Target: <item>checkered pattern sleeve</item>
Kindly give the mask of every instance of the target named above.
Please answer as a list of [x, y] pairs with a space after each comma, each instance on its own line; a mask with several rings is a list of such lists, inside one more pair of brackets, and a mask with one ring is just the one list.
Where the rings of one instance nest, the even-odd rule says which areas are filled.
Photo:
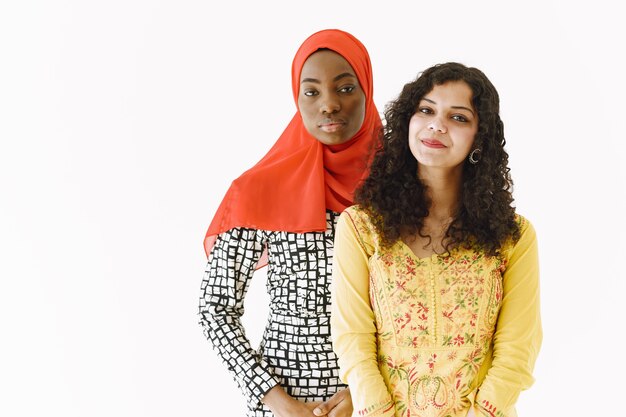
[[265, 393], [279, 382], [259, 353], [251, 347], [240, 319], [244, 312], [244, 299], [257, 262], [261, 255], [264, 243], [263, 232], [244, 228], [235, 228], [219, 235], [209, 257], [201, 288], [199, 315], [204, 333], [248, 400], [251, 407], [256, 407]]

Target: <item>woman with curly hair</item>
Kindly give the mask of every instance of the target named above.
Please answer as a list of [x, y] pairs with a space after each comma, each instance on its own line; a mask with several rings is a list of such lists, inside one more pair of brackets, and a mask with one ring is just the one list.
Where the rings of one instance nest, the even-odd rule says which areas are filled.
[[533, 383], [532, 371], [542, 340], [539, 304], [539, 271], [535, 231], [529, 221], [515, 212], [502, 122], [499, 116], [499, 95], [482, 71], [456, 63], [443, 63], [427, 69], [412, 82], [406, 84], [398, 98], [386, 107], [384, 132], [366, 180], [356, 192], [355, 205], [343, 211], [338, 222], [335, 240], [335, 262], [333, 277], [331, 331], [343, 381], [349, 384], [355, 411], [360, 416], [403, 416], [460, 417], [472, 412], [480, 416], [514, 417], [518, 394]]

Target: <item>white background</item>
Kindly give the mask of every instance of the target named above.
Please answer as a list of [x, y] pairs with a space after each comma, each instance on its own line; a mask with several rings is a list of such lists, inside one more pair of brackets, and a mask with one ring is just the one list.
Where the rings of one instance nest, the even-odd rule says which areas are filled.
[[[373, 60], [376, 105], [381, 109], [420, 71], [436, 63], [454, 60], [482, 69], [499, 90], [518, 210], [535, 224], [540, 241], [544, 343], [536, 368], [536, 384], [519, 398], [519, 416], [615, 416], [623, 412], [624, 367], [625, 221], [625, 143], [624, 21], [610, 1], [577, 2], [548, 0], [534, 2], [426, 1], [251, 2], [162, 0], [56, 1], [1, 1], [0, 15], [0, 416], [90, 416], [243, 416], [244, 400], [197, 325], [197, 302], [205, 257], [202, 248], [203, 235], [229, 183], [267, 151], [295, 112], [290, 80], [291, 59], [302, 41], [313, 32], [327, 27], [349, 30], [367, 46]], [[253, 281], [244, 318], [250, 338], [257, 344], [265, 321], [267, 299], [262, 271]]]

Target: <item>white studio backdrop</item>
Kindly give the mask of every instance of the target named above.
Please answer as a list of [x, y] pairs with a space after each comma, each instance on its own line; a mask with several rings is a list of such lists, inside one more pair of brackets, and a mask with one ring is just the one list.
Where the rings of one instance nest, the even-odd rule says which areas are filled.
[[[373, 62], [376, 104], [381, 111], [418, 72], [438, 62], [457, 61], [482, 69], [499, 90], [518, 210], [535, 224], [540, 242], [544, 343], [536, 368], [536, 384], [519, 398], [520, 417], [618, 415], [626, 371], [620, 343], [624, 320], [626, 233], [624, 115], [625, 88], [622, 40], [626, 38], [620, 13], [610, 1], [448, 2], [403, 1], [277, 2], [137, 1], [0, 1], [0, 417], [42, 416], [87, 417], [244, 416], [244, 399], [203, 336], [195, 315], [205, 258], [202, 248], [203, 235], [230, 182], [264, 155], [295, 112], [290, 79], [291, 60], [302, 40], [319, 29], [338, 28], [351, 32], [366, 44]], [[247, 299], [244, 321], [254, 345], [259, 342], [266, 317], [265, 271], [256, 274]]]

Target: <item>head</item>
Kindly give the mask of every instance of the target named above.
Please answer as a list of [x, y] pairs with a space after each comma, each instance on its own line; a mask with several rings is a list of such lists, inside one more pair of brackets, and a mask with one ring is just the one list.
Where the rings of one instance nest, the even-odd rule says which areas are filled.
[[321, 49], [309, 56], [302, 67], [298, 97], [298, 106], [305, 128], [314, 138], [327, 145], [334, 145], [344, 143], [353, 138], [360, 129], [364, 121], [366, 105], [366, 98], [355, 71], [345, 58], [336, 52], [328, 49]]
[[371, 141], [371, 134], [380, 124], [380, 118], [373, 101], [372, 70], [368, 52], [362, 43], [349, 33], [334, 29], [328, 29], [314, 33], [305, 40], [297, 52], [292, 65], [292, 84], [294, 97], [305, 129], [315, 139], [326, 145], [334, 145], [358, 140], [362, 137], [369, 136], [366, 140]]
[[[439, 139], [444, 141], [443, 145], [450, 145], [451, 157], [441, 163], [457, 164], [464, 170], [464, 174], [471, 174], [471, 170], [499, 170], [499, 166], [508, 163], [508, 156], [504, 150], [505, 141], [503, 133], [503, 124], [499, 115], [499, 96], [496, 89], [482, 71], [453, 62], [435, 65], [424, 71], [413, 81], [405, 85], [399, 97], [388, 105], [385, 112], [387, 124], [386, 146], [403, 154], [406, 161], [416, 164], [413, 160], [425, 164], [433, 164], [433, 152], [428, 152], [428, 143], [423, 143], [424, 139], [433, 139], [436, 146]], [[480, 163], [470, 164], [468, 154], [476, 149], [480, 149], [474, 154], [476, 160], [480, 154]]]
[[472, 89], [463, 81], [447, 81], [442, 84], [436, 85], [420, 99], [415, 112], [409, 120], [408, 137], [408, 147], [418, 163], [418, 173], [423, 179], [422, 172], [430, 168], [461, 172], [462, 165], [468, 156], [473, 145], [479, 122], [476, 110], [472, 104]]
[[[395, 241], [406, 231], [413, 233], [421, 230], [424, 218], [429, 215], [430, 203], [426, 185], [422, 183], [417, 174], [421, 167], [451, 167], [459, 170], [462, 182], [456, 217], [448, 231], [451, 244], [473, 240], [482, 245], [491, 253], [495, 253], [507, 237], [518, 235], [512, 206], [511, 181], [502, 123], [499, 114], [499, 97], [495, 88], [482, 71], [457, 63], [451, 62], [433, 66], [424, 71], [413, 81], [406, 84], [397, 99], [389, 103], [385, 110], [386, 123], [382, 139], [371, 166], [370, 175], [356, 194], [356, 202], [381, 215], [377, 227], [389, 244]], [[474, 163], [470, 162], [470, 152], [480, 149], [471, 156]]]

